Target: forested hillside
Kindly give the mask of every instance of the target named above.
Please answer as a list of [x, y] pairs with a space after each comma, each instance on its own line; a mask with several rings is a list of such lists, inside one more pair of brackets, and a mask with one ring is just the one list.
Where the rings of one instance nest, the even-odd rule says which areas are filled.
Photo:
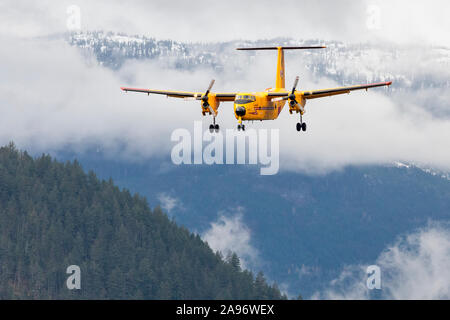
[[[94, 299], [276, 299], [285, 298], [275, 285], [268, 286], [261, 272], [256, 278], [249, 271], [241, 270], [239, 260], [235, 254], [223, 259], [219, 253], [214, 253], [199, 236], [179, 227], [158, 208], [150, 209], [145, 198], [132, 194], [115, 186], [112, 180], [100, 181], [92, 171], [86, 174], [77, 161], [60, 163], [45, 154], [35, 160], [25, 152], [19, 151], [12, 145], [0, 148], [0, 299], [64, 299], [69, 298]], [[81, 290], [68, 290], [66, 286], [66, 268], [70, 265], [78, 265], [81, 269]]]
[[[301, 172], [282, 171], [272, 176], [260, 176], [258, 166], [182, 165], [178, 166], [171, 163], [170, 157], [159, 159], [148, 158], [143, 161], [129, 161], [111, 157], [95, 150], [83, 154], [63, 153], [56, 155], [60, 160], [78, 159], [84, 168], [94, 170], [99, 177], [106, 178], [112, 176], [116, 184], [146, 196], [151, 206], [160, 203], [170, 210], [169, 214], [179, 224], [203, 234], [210, 230], [213, 223], [221, 224], [221, 216], [230, 222], [241, 213], [240, 227], [247, 228], [250, 233], [249, 243], [259, 254], [261, 268], [268, 277], [289, 290], [290, 295], [297, 296], [299, 291], [306, 299], [316, 292], [328, 288], [331, 281], [337, 278], [347, 265], [373, 264], [382, 251], [396, 241], [397, 237], [427, 226], [431, 222], [450, 222], [450, 181], [448, 175], [410, 165], [393, 164], [365, 166], [350, 166], [321, 175], [306, 174]], [[161, 193], [176, 203], [173, 208], [167, 207]]]

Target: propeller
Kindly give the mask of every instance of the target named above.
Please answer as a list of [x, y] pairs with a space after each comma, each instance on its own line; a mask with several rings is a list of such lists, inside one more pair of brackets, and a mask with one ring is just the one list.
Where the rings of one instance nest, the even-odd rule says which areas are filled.
[[203, 96], [199, 97], [197, 97], [197, 100], [202, 100], [204, 102], [203, 105], [205, 107], [209, 106], [208, 101], [208, 95], [214, 84], [215, 80], [213, 78], [210, 83], [208, 88]]
[[291, 106], [295, 106], [298, 102], [295, 99], [295, 91], [299, 80], [299, 76], [298, 75], [295, 79], [293, 87], [291, 93], [287, 98], [288, 99], [291, 101], [289, 102]]
[[195, 98], [198, 100], [200, 100], [203, 102], [202, 105], [204, 108], [208, 108], [211, 113], [214, 114], [215, 114], [215, 111], [213, 110], [208, 102], [208, 96], [215, 82], [215, 81], [213, 78], [210, 83], [208, 88], [203, 96]]

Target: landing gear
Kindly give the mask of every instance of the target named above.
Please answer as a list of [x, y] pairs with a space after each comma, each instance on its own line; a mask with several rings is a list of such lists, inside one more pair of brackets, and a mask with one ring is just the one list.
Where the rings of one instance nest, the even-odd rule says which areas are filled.
[[296, 127], [297, 131], [306, 131], [307, 127], [306, 123], [305, 122], [301, 122], [300, 124], [300, 122], [296, 124]]
[[215, 117], [213, 117], [213, 124], [210, 125], [209, 128], [210, 133], [213, 133], [215, 131], [216, 133], [219, 132], [220, 127], [219, 126], [219, 125], [215, 123]]
[[296, 124], [296, 127], [297, 131], [306, 131], [307, 127], [306, 123], [302, 121], [302, 116], [300, 113], [300, 122]]
[[211, 124], [209, 127], [209, 128], [210, 133], [217, 132], [215, 133], [219, 132], [220, 127], [219, 126], [218, 124]]
[[237, 129], [239, 132], [242, 128], [242, 131], [245, 131], [245, 126], [246, 125], [242, 124], [242, 118], [240, 115], [238, 119], [238, 124]]

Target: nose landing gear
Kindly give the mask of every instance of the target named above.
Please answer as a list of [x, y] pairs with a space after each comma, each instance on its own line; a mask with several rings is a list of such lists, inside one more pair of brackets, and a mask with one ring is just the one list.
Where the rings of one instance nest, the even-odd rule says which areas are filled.
[[242, 131], [245, 131], [245, 126], [246, 125], [242, 124], [242, 120], [241, 116], [239, 116], [238, 121], [237, 129], [239, 132], [242, 128]]

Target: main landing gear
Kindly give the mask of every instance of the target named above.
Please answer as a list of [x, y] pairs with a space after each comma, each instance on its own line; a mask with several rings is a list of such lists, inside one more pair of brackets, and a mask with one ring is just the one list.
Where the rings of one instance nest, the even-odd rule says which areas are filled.
[[307, 127], [306, 123], [302, 121], [302, 116], [300, 113], [300, 122], [296, 124], [296, 127], [297, 131], [306, 131]]
[[219, 125], [215, 123], [215, 117], [213, 117], [213, 124], [210, 125], [209, 128], [210, 133], [213, 133], [215, 131], [216, 133], [219, 132], [220, 127], [219, 126]]

